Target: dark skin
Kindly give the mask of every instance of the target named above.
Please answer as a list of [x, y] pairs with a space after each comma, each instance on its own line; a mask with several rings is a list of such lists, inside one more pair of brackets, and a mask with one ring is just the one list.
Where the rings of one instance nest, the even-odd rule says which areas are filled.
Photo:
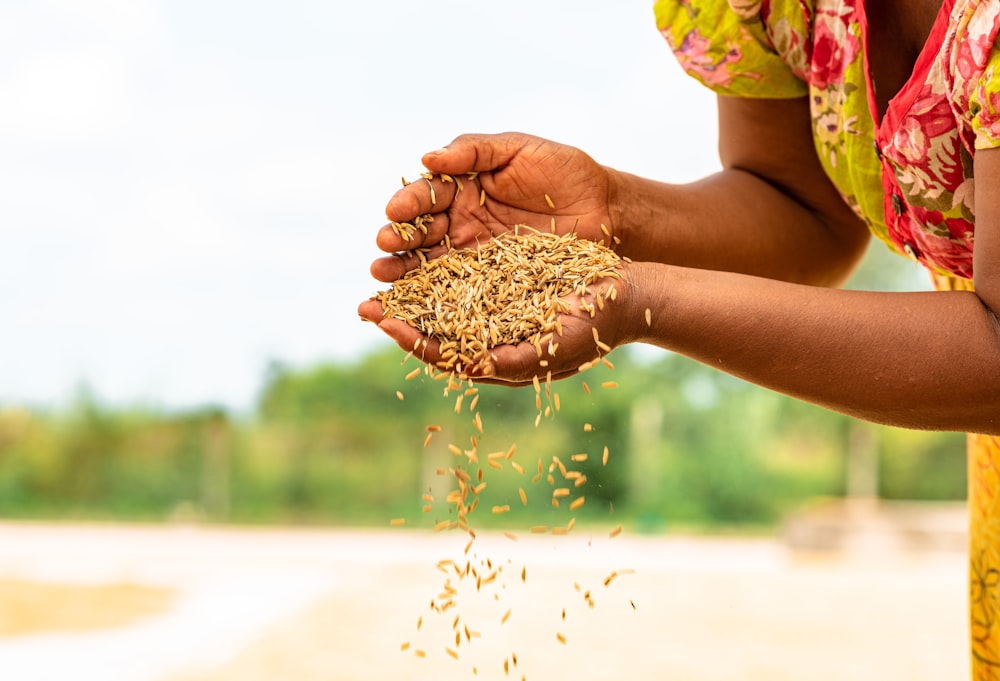
[[[403, 220], [431, 210], [441, 218], [426, 243], [437, 243], [447, 229], [453, 240], [467, 245], [507, 227], [507, 218], [544, 227], [555, 214], [559, 231], [577, 230], [587, 238], [599, 238], [602, 221], [620, 239], [619, 252], [636, 260], [623, 266], [618, 300], [596, 316], [568, 314], [557, 355], [546, 358], [555, 377], [571, 375], [594, 351], [591, 325], [611, 347], [640, 341], [675, 351], [758, 384], [863, 419], [902, 427], [1000, 434], [1000, 192], [976, 192], [975, 292], [880, 293], [834, 289], [853, 271], [869, 240], [867, 229], [842, 202], [814, 156], [807, 100], [719, 99], [721, 172], [689, 185], [669, 185], [639, 178], [601, 165], [579, 150], [519, 134], [461, 136], [442, 152], [423, 157], [430, 171], [458, 175], [475, 169], [488, 196], [486, 206], [478, 207], [479, 186], [458, 196], [435, 180], [437, 203], [432, 207], [428, 182], [419, 182], [396, 193], [386, 210], [391, 220]], [[519, 386], [544, 373], [533, 345], [497, 347], [487, 380]], [[420, 336], [400, 320], [383, 320], [380, 304], [367, 300], [358, 310], [409, 351]], [[977, 186], [1000, 186], [1000, 150], [976, 153], [974, 168]], [[392, 255], [372, 263], [374, 277], [389, 282], [414, 264], [411, 258]], [[925, 11], [908, 19], [904, 44], [918, 43], [934, 21]], [[912, 5], [885, 0], [872, 20], [910, 17]], [[390, 253], [409, 247], [385, 227], [378, 236], [379, 246]], [[902, 61], [887, 59], [878, 64], [886, 83]], [[421, 355], [428, 362], [438, 361], [437, 346], [431, 341]], [[545, 203], [545, 192], [555, 201], [555, 211]], [[645, 309], [652, 310], [652, 325], [645, 323]]]
[[879, 119], [885, 113], [889, 100], [896, 95], [911, 75], [915, 61], [926, 42], [942, 4], [940, 0], [866, 0], [865, 7], [868, 20], [868, 44], [869, 66], [876, 89], [876, 99]]

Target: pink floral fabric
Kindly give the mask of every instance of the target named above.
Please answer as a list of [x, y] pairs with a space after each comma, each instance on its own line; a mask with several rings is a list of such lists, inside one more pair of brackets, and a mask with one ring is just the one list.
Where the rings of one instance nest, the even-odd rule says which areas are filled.
[[977, 149], [1000, 146], [1000, 82], [992, 77], [1000, 65], [1000, 54], [995, 45], [1000, 25], [1000, 0], [945, 0], [931, 35], [917, 63], [913, 77], [878, 118], [864, 56], [866, 21], [863, 0], [659, 0], [655, 6], [658, 25], [685, 71], [722, 95], [776, 98], [810, 96], [815, 146], [824, 168], [844, 198], [881, 240], [936, 272], [970, 279], [973, 273], [974, 223], [972, 159]]

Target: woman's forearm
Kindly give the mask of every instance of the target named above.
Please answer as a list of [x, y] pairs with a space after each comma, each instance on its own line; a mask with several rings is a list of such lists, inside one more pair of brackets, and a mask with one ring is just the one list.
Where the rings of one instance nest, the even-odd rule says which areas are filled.
[[788, 281], [829, 286], [843, 283], [856, 266], [870, 238], [867, 225], [854, 214], [827, 176], [816, 154], [808, 99], [776, 100], [718, 97], [720, 172], [692, 184], [670, 185], [611, 170], [609, 174], [615, 229], [622, 241], [619, 251], [635, 260], [652, 261], [706, 269], [739, 272]]
[[[759, 385], [863, 419], [901, 427], [1000, 434], [1000, 335], [992, 313], [973, 292], [883, 293], [841, 290], [793, 284], [747, 275], [633, 262], [624, 270], [628, 283], [621, 342], [646, 342], [671, 350]], [[650, 326], [645, 321], [645, 309], [651, 309]]]
[[692, 184], [673, 185], [614, 171], [620, 253], [635, 260], [651, 261], [704, 269], [730, 271], [801, 283], [834, 286], [844, 283], [860, 259], [868, 239], [867, 228], [840, 200], [828, 207], [833, 214], [819, 212], [757, 176], [741, 169], [731, 167]]

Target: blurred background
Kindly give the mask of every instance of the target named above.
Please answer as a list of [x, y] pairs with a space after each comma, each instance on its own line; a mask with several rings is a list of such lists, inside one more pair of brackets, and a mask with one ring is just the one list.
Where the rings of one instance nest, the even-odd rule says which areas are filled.
[[[382, 670], [370, 661], [400, 644], [439, 580], [426, 570], [455, 548], [430, 530], [441, 517], [422, 510], [437, 467], [449, 465], [448, 438], [467, 438], [469, 415], [455, 413], [437, 382], [403, 377], [416, 366], [355, 315], [356, 305], [380, 288], [367, 274], [385, 203], [401, 180], [420, 173], [419, 157], [463, 132], [521, 130], [578, 146], [604, 164], [667, 181], [690, 181], [716, 169], [713, 97], [681, 73], [656, 29], [649, 2], [368, 3], [13, 0], [0, 7], [0, 660], [16, 679], [64, 678], [68, 668], [85, 679], [364, 678], [456, 674], [446, 662], [408, 656]], [[558, 384], [563, 409], [536, 429], [533, 393], [483, 388], [478, 407], [487, 426], [483, 448], [505, 449], [515, 441], [526, 462], [590, 451], [588, 503], [575, 515], [589, 542], [621, 523], [628, 538], [601, 553], [524, 538], [515, 547], [555, 585], [569, 564], [596, 571], [611, 555], [641, 566], [630, 600], [660, 604], [600, 615], [621, 637], [588, 642], [589, 663], [554, 657], [546, 642], [540, 672], [606, 679], [597, 660], [635, 659], [637, 676], [683, 671], [686, 678], [800, 678], [808, 665], [818, 678], [871, 678], [871, 668], [829, 663], [913, 650], [924, 639], [938, 642], [888, 678], [938, 678], [964, 663], [964, 436], [875, 427], [784, 398], [667, 353], [639, 347], [613, 353], [613, 366]], [[851, 287], [901, 290], [930, 288], [924, 274], [875, 243]], [[539, 495], [510, 515], [479, 514], [474, 524], [488, 537], [568, 519]], [[494, 473], [482, 503], [517, 504], [518, 475]], [[671, 650], [629, 646], [673, 627], [680, 643]], [[733, 653], [708, 666], [703, 659], [718, 644]], [[433, 446], [422, 446], [430, 422], [443, 427]], [[584, 382], [617, 381], [616, 389], [584, 391]], [[694, 616], [705, 636], [687, 641]], [[389, 531], [389, 519], [406, 519], [405, 529]], [[781, 620], [759, 628], [764, 611]]]

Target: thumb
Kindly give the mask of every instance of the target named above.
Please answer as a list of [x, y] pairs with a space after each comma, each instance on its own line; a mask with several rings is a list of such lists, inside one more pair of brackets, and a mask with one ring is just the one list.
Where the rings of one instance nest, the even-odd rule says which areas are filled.
[[501, 168], [509, 164], [514, 157], [526, 147], [541, 142], [536, 138], [520, 133], [503, 133], [499, 134], [467, 134], [459, 137], [446, 147], [425, 154], [422, 158], [423, 165], [431, 172], [458, 175], [470, 172], [487, 172]]

